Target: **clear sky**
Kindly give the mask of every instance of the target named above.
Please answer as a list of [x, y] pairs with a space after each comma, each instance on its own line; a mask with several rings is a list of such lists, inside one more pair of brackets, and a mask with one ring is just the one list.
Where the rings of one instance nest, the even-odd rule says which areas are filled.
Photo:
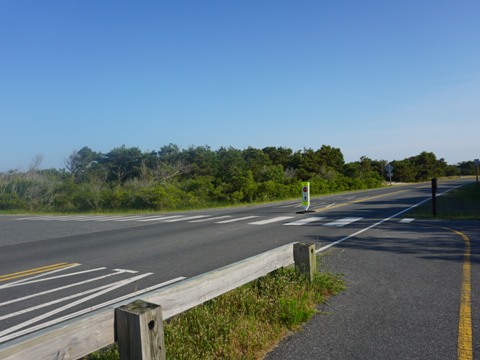
[[25, 170], [36, 155], [44, 155], [42, 167], [64, 168], [64, 160], [74, 151], [86, 146], [96, 151], [107, 152], [117, 146], [138, 147], [143, 151], [157, 150], [171, 142], [183, 148], [208, 145], [215, 150], [222, 146], [237, 148], [279, 146], [300, 150], [304, 148], [319, 149], [323, 144], [340, 148], [348, 162], [367, 156], [373, 159], [400, 160], [429, 150], [450, 164], [480, 158], [480, 0], [338, 0], [216, 0], [135, 1], [113, 0], [0, 0], [0, 95], [1, 151], [0, 171], [15, 169]]

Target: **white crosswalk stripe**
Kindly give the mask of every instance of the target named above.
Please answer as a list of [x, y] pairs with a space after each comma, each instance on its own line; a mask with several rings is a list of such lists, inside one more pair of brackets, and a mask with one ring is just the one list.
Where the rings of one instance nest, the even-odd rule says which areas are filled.
[[115, 220], [113, 220], [118, 222], [133, 221], [138, 221], [142, 219], [147, 219], [150, 217], [148, 216], [131, 216], [129, 217], [123, 217]]
[[[232, 215], [225, 215], [213, 216], [208, 214], [194, 215], [189, 216], [182, 214], [180, 215], [147, 215], [103, 216], [89, 216], [85, 215], [69, 216], [38, 216], [19, 218], [15, 220], [24, 221], [78, 221], [83, 222], [87, 221], [108, 222], [106, 221], [124, 222], [128, 221], [135, 222], [159, 222], [163, 223], [186, 222], [192, 223], [209, 222], [213, 222], [217, 224], [226, 224], [260, 218], [264, 218], [252, 222], [248, 222], [249, 225], [264, 225], [282, 222], [287, 226], [301, 226], [327, 219], [327, 217], [313, 216], [302, 218], [295, 220], [295, 216], [286, 216], [268, 217], [257, 215], [235, 217]], [[342, 227], [363, 219], [362, 217], [346, 217], [322, 224], [322, 226], [335, 227]], [[414, 219], [405, 218], [399, 222], [406, 223], [413, 221]], [[295, 221], [285, 222], [292, 219]]]
[[237, 218], [221, 221], [215, 223], [219, 224], [223, 224], [235, 222], [240, 221], [246, 220], [259, 217], [260, 216], [247, 216], [245, 217]]
[[325, 217], [311, 217], [303, 219], [302, 219], [292, 222], [284, 224], [284, 225], [291, 226], [300, 226], [313, 222], [319, 221], [323, 219], [325, 219]]
[[248, 223], [251, 225], [263, 225], [281, 221], [290, 219], [293, 217], [291, 216], [279, 216], [281, 217], [269, 218], [271, 219], [262, 220], [254, 222]]
[[183, 217], [167, 220], [164, 221], [167, 222], [174, 222], [185, 221], [197, 219], [202, 218], [209, 217], [209, 215], [196, 215], [194, 216]]
[[222, 219], [231, 218], [231, 216], [229, 215], [225, 215], [223, 216], [219, 216], [206, 218], [198, 220], [189, 221], [189, 222], [194, 223], [204, 222], [218, 220]]
[[155, 217], [151, 217], [144, 219], [137, 220], [137, 221], [144, 222], [158, 221], [170, 219], [182, 217], [185, 215], [174, 215], [172, 216], [165, 216]]
[[364, 218], [361, 217], [357, 218], [352, 218], [346, 217], [348, 218], [344, 218], [325, 224], [324, 225], [324, 226], [337, 227], [342, 227], [344, 226], [360, 220]]

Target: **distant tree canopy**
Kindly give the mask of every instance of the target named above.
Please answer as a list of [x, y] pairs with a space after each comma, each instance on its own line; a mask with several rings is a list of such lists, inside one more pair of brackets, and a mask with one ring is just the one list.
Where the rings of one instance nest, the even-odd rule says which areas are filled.
[[[241, 150], [226, 146], [213, 151], [209, 146], [190, 147], [183, 150], [173, 143], [162, 147], [157, 151], [142, 151], [138, 148], [117, 147], [104, 154], [85, 147], [72, 153], [65, 162], [65, 169], [39, 170], [41, 156], [35, 159], [27, 172], [11, 171], [0, 174], [0, 210], [19, 210], [92, 211], [126, 209], [151, 210], [172, 210], [207, 207], [219, 205], [257, 202], [299, 197], [299, 184], [303, 181], [310, 181], [312, 195], [340, 191], [380, 187], [386, 178], [386, 160], [373, 160], [363, 155], [357, 162], [346, 163], [340, 149], [325, 145], [316, 150], [308, 148], [298, 151], [282, 147], [249, 148]], [[475, 174], [473, 162], [465, 162], [455, 166], [447, 165], [444, 159], [437, 159], [433, 153], [423, 152], [418, 155], [402, 160], [390, 162], [394, 168], [392, 181], [403, 182], [426, 181], [433, 177], [467, 175]]]

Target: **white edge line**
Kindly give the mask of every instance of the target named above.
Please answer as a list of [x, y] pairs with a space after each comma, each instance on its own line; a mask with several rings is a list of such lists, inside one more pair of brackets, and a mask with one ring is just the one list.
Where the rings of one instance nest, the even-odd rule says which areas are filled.
[[[322, 252], [329, 248], [334, 246], [360, 234], [373, 228], [406, 212], [426, 202], [431, 200], [431, 197], [429, 197], [424, 200], [414, 205], [395, 214], [376, 223], [368, 227], [358, 231], [350, 235], [339, 240], [322, 247], [316, 250], [316, 253]], [[464, 184], [457, 186], [447, 190], [437, 195], [437, 196], [441, 196], [451, 191], [464, 186]]]
[[356, 236], [377, 226], [402, 214], [426, 202], [431, 200], [431, 198], [428, 198], [414, 205], [395, 214], [378, 222], [358, 231], [339, 240], [322, 247], [316, 250], [316, 254], [317, 253], [324, 251], [349, 239]]

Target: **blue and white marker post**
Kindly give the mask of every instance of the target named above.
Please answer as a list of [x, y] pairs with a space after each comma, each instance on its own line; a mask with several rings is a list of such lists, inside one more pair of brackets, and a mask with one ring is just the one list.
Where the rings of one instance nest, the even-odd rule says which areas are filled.
[[302, 206], [305, 212], [308, 211], [308, 210], [310, 206], [310, 183], [308, 182], [302, 182]]

